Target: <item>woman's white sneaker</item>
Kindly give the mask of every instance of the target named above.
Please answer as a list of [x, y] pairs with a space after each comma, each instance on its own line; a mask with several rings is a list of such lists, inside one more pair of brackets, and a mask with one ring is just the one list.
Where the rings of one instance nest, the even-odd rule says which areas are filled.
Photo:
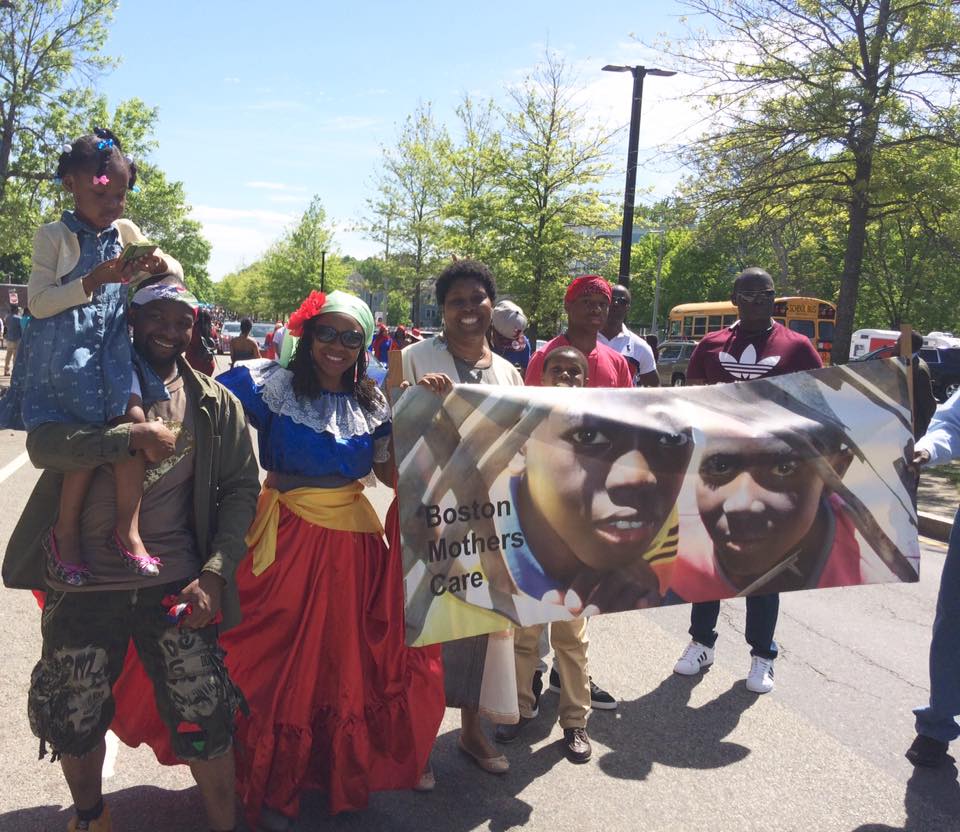
[[695, 641], [691, 641], [674, 667], [674, 673], [687, 676], [695, 675], [713, 663], [715, 649]]

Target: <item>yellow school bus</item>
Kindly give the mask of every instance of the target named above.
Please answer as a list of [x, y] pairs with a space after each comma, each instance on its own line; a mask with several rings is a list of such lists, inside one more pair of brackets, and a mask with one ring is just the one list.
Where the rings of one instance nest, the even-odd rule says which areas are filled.
[[[817, 298], [803, 297], [782, 297], [775, 300], [773, 316], [777, 321], [790, 329], [806, 336], [812, 341], [825, 365], [829, 364], [835, 327], [836, 309], [835, 304]], [[669, 315], [668, 339], [689, 339], [698, 340], [706, 334], [729, 326], [737, 320], [737, 308], [730, 302], [683, 303], [672, 308]]]

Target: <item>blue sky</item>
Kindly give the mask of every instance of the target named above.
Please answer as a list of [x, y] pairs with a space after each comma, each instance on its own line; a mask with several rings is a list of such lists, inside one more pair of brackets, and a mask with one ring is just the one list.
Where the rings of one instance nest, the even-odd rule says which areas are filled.
[[[681, 8], [672, 4], [618, 0], [598, 5], [570, 2], [405, 3], [369, 2], [355, 5], [282, 0], [271, 3], [169, 0], [161, 4], [126, 0], [117, 13], [105, 52], [122, 58], [121, 66], [97, 82], [112, 104], [135, 95], [160, 111], [155, 159], [171, 178], [184, 181], [190, 203], [214, 247], [209, 270], [215, 279], [254, 259], [300, 214], [313, 194], [319, 194], [335, 227], [339, 252], [361, 257], [376, 253], [378, 247], [354, 229], [363, 217], [383, 144], [391, 144], [398, 126], [420, 101], [430, 101], [438, 121], [453, 123], [453, 109], [464, 92], [503, 99], [505, 87], [518, 81], [542, 57], [545, 44], [564, 55], [585, 87], [584, 106], [611, 126], [624, 125], [629, 119], [630, 75], [600, 72], [604, 63], [664, 63], [629, 35], [653, 42], [658, 32], [677, 32]], [[646, 81], [639, 184], [663, 195], [679, 176], [656, 148], [674, 141], [692, 120], [682, 94], [689, 85], [681, 77]], [[626, 132], [617, 150], [612, 188], [622, 187]]]

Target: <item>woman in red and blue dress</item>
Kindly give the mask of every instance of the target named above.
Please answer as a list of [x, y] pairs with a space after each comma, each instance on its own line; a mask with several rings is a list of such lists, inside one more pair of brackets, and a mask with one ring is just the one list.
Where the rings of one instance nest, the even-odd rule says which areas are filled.
[[[300, 795], [309, 788], [327, 792], [331, 813], [365, 808], [371, 791], [418, 787], [444, 712], [443, 678], [438, 651], [406, 648], [401, 563], [389, 555], [377, 515], [362, 492], [361, 479], [373, 472], [384, 482], [392, 483], [390, 405], [366, 374], [366, 349], [373, 337], [373, 317], [365, 302], [338, 290], [327, 295], [314, 291], [290, 320], [288, 337], [299, 336], [287, 368], [268, 360], [245, 361], [217, 378], [239, 398], [251, 424], [258, 431], [261, 464], [267, 471], [256, 518], [247, 537], [249, 553], [236, 575], [244, 621], [221, 637], [230, 673], [249, 701], [250, 715], [240, 721], [236, 739], [238, 790], [250, 821], [270, 830], [289, 828], [298, 814]], [[131, 731], [120, 730], [121, 740], [131, 741]]]

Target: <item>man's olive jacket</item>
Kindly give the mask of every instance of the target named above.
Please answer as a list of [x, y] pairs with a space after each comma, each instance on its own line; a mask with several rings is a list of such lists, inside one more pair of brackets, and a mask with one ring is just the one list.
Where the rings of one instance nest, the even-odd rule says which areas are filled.
[[[193, 520], [202, 570], [218, 575], [226, 581], [222, 595], [223, 630], [240, 621], [239, 599], [233, 574], [248, 549], [243, 539], [254, 517], [259, 490], [259, 469], [241, 406], [229, 391], [205, 375], [197, 374], [182, 359], [178, 362], [193, 410], [195, 434]], [[42, 540], [56, 519], [63, 473], [117, 462], [129, 454], [131, 424], [107, 427], [48, 422], [27, 434], [27, 451], [34, 466], [44, 470], [8, 542], [2, 568], [2, 580], [6, 587], [44, 591], [48, 589]]]

